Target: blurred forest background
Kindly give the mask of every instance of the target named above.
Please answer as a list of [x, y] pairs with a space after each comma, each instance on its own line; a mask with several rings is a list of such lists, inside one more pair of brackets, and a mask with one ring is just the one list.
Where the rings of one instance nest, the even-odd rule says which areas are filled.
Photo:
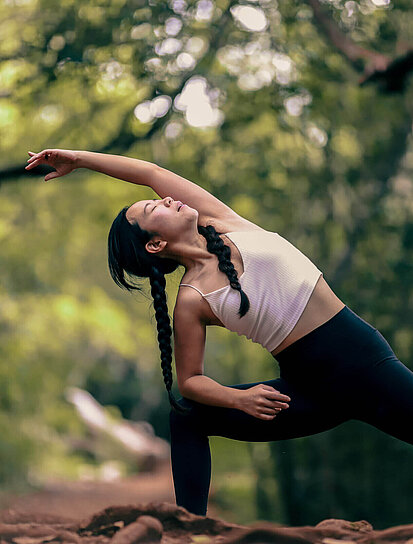
[[[413, 194], [412, 85], [413, 11], [411, 0], [171, 0], [167, 2], [140, 0], [4, 0], [0, 1], [0, 483], [3, 491], [38, 486], [50, 476], [74, 479], [96, 473], [108, 456], [104, 451], [93, 457], [72, 446], [89, 432], [66, 396], [67, 387], [86, 388], [114, 418], [150, 422], [158, 436], [168, 439], [169, 402], [163, 386], [149, 284], [144, 283], [144, 295], [123, 293], [111, 280], [107, 266], [107, 235], [113, 218], [124, 205], [156, 196], [149, 190], [83, 169], [64, 178], [44, 184], [45, 168], [24, 171], [28, 152], [51, 148], [78, 149], [126, 155], [155, 162], [201, 185], [247, 218], [286, 237], [316, 263], [335, 292], [347, 305], [381, 331], [402, 361], [413, 369]], [[325, 518], [366, 519], [377, 528], [412, 522], [413, 484], [413, 448], [361, 422], [350, 422], [329, 432], [293, 441], [252, 444], [212, 438], [214, 501], [226, 519], [244, 523], [260, 518], [291, 524], [314, 524]], [[224, 384], [271, 379], [279, 374], [276, 362], [263, 348], [224, 329], [209, 327], [205, 373]], [[168, 298], [171, 315], [182, 270], [168, 278]], [[137, 469], [126, 462], [119, 469], [125, 476]]]

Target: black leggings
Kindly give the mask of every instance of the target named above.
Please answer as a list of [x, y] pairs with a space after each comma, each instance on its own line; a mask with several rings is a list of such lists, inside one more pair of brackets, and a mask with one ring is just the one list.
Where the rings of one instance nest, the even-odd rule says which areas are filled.
[[190, 415], [182, 415], [172, 410], [170, 414], [171, 454], [176, 503], [194, 514], [206, 515], [211, 473], [211, 461], [208, 436], [220, 436], [243, 441], [274, 441], [306, 436], [325, 431], [351, 419], [364, 421], [401, 440], [413, 444], [413, 373], [396, 356], [388, 343], [379, 331], [346, 306], [331, 319], [284, 349], [276, 357], [280, 367], [280, 378], [267, 381], [229, 386], [240, 389], [246, 389], [263, 382], [291, 398], [288, 409], [283, 410], [271, 421], [256, 418], [240, 410], [206, 405], [183, 398], [178, 399], [182, 405], [194, 407]]

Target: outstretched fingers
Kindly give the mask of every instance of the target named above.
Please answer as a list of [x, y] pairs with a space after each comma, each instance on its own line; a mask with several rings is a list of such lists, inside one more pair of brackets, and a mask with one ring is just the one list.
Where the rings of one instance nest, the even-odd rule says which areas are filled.
[[28, 164], [26, 165], [25, 169], [29, 170], [38, 165], [42, 163], [42, 162], [47, 163], [46, 161], [48, 161], [50, 155], [50, 151], [49, 150], [45, 150], [40, 153], [36, 154], [32, 152], [28, 152], [31, 156], [27, 161]]
[[[26, 170], [30, 170], [37, 166], [41, 164], [48, 164], [53, 167], [57, 168], [56, 162], [51, 160], [51, 159], [55, 158], [52, 152], [49, 148], [39, 153], [35, 153], [28, 151], [30, 157], [27, 161]], [[56, 178], [61, 177], [62, 173], [55, 170], [47, 174], [44, 179], [46, 182], [52, 179]]]

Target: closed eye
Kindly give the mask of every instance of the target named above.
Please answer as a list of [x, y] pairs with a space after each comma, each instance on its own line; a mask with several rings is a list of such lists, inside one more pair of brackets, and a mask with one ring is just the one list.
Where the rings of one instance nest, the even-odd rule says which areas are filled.
[[[143, 213], [146, 214], [148, 214], [152, 212], [155, 208], [154, 208], [149, 212], [148, 213], [147, 209], [150, 204], [150, 202], [147, 202], [144, 207], [143, 209]], [[152, 199], [152, 202], [157, 202], [160, 200], [156, 199]]]

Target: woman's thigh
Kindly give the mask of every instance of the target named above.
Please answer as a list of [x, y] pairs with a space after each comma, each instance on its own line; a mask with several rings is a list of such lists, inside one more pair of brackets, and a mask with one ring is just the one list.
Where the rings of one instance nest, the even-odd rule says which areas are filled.
[[381, 333], [376, 331], [382, 342], [388, 345], [388, 354], [369, 367], [368, 372], [363, 373], [360, 379], [364, 394], [355, 418], [364, 421], [397, 438], [413, 444], [413, 372], [399, 360]]
[[252, 416], [241, 410], [211, 406], [184, 399], [180, 402], [193, 408], [191, 415], [181, 417], [188, 417], [196, 424], [197, 430], [209, 436], [221, 436], [233, 439], [247, 441], [273, 441], [300, 437], [318, 433], [332, 428], [342, 423], [348, 419], [342, 412], [339, 405], [335, 405], [331, 400], [327, 401], [319, 395], [312, 395], [310, 390], [308, 395], [295, 389], [293, 385], [283, 378], [273, 379], [274, 380], [228, 386], [240, 389], [246, 389], [261, 383], [271, 386], [280, 392], [290, 397], [289, 408], [283, 410], [272, 420], [263, 420]]

